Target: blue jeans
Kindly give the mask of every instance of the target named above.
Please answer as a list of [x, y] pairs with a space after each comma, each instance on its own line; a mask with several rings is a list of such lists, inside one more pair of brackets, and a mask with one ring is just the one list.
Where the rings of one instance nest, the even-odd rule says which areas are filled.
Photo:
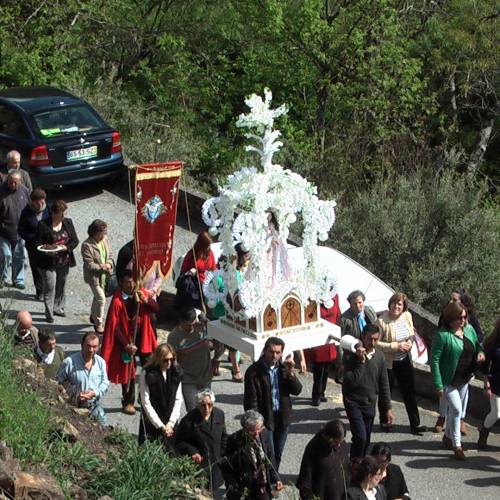
[[[440, 399], [439, 404], [439, 416], [445, 418], [447, 415], [448, 407], [448, 403], [444, 392], [443, 391], [443, 395]], [[469, 385], [467, 384], [466, 394], [465, 399], [463, 403], [463, 406], [461, 418], [462, 420], [465, 419], [467, 406], [468, 405], [469, 391]]]
[[9, 279], [9, 272], [11, 267], [12, 284], [20, 284], [24, 285], [24, 275], [25, 249], [24, 240], [20, 239], [15, 242], [12, 242], [0, 236], [0, 279], [5, 283], [7, 283]]
[[90, 408], [90, 416], [99, 422], [101, 425], [106, 426], [107, 424], [107, 417], [103, 408], [100, 401], [98, 400], [97, 400], [92, 403], [92, 405]]
[[450, 386], [445, 386], [444, 391], [444, 395], [447, 401], [448, 409], [446, 423], [445, 435], [451, 439], [455, 448], [461, 447], [460, 421], [462, 417], [463, 411], [468, 399], [468, 384], [464, 384], [458, 387]]
[[350, 452], [350, 458], [361, 458], [365, 456], [370, 445], [371, 435], [375, 414], [375, 407], [360, 407], [359, 405], [349, 402], [344, 399], [344, 404], [349, 422], [352, 436], [352, 440]]
[[269, 431], [269, 437], [270, 443], [271, 453], [274, 453], [276, 471], [278, 471], [282, 457], [283, 452], [287, 438], [288, 432], [288, 427], [284, 427], [281, 416], [279, 412], [274, 412], [274, 423], [275, 421], [274, 431]]

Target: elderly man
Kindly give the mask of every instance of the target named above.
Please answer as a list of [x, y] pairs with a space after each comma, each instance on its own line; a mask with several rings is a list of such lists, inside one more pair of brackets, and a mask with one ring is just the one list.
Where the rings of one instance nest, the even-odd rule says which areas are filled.
[[53, 332], [46, 330], [40, 330], [38, 338], [38, 345], [34, 350], [34, 355], [36, 360], [42, 368], [46, 377], [54, 379], [65, 357], [64, 351], [60, 346], [56, 345], [56, 338]]
[[18, 227], [18, 233], [24, 240], [28, 255], [36, 292], [35, 297], [38, 301], [43, 299], [43, 286], [42, 275], [38, 263], [39, 254], [37, 250], [38, 225], [40, 221], [47, 221], [50, 216], [49, 210], [46, 204], [46, 194], [44, 190], [40, 188], [35, 188], [30, 195], [30, 203], [22, 210]]
[[211, 343], [206, 337], [204, 330], [204, 324], [206, 321], [204, 314], [193, 308], [181, 312], [179, 324], [172, 331], [169, 335], [167, 341], [176, 351], [179, 363], [183, 371], [182, 384], [182, 388], [185, 405], [187, 411], [191, 411], [196, 405], [197, 392], [202, 389], [210, 387], [212, 374], [210, 353]]
[[109, 382], [106, 371], [106, 362], [96, 353], [99, 349], [99, 336], [94, 332], [87, 332], [83, 337], [81, 343], [81, 351], [74, 354], [66, 358], [62, 363], [57, 373], [56, 378], [57, 382], [65, 388], [72, 403], [79, 407], [86, 408], [90, 411], [90, 415], [104, 425], [107, 423], [105, 413], [100, 400], [107, 391], [109, 386]]
[[292, 359], [287, 359], [284, 364], [281, 361], [285, 344], [281, 338], [271, 337], [265, 343], [262, 356], [246, 370], [244, 384], [244, 410], [256, 410], [264, 416], [264, 423], [270, 434], [271, 445], [277, 470], [279, 466], [286, 441], [292, 414], [292, 405], [290, 395], [299, 395], [303, 387], [294, 371], [294, 363]]
[[19, 289], [25, 289], [24, 278], [24, 264], [25, 260], [24, 243], [23, 239], [18, 236], [18, 225], [22, 211], [29, 202], [29, 192], [21, 183], [21, 175], [18, 170], [10, 170], [7, 179], [0, 187], [0, 289], [7, 283], [9, 276], [9, 270], [11, 270], [12, 282], [15, 287]]
[[6, 168], [7, 172], [13, 169], [18, 170], [21, 176], [21, 182], [28, 190], [30, 193], [32, 190], [32, 184], [31, 179], [29, 173], [25, 170], [21, 168], [21, 156], [19, 152], [15, 150], [12, 150], [7, 153], [6, 158]]
[[228, 500], [239, 500], [243, 498], [248, 498], [254, 500], [270, 500], [273, 496], [273, 488], [277, 491], [281, 491], [283, 486], [274, 464], [274, 455], [269, 434], [264, 425], [264, 417], [255, 410], [247, 410], [240, 420], [242, 429], [233, 434], [228, 438], [224, 456], [225, 460], [220, 463], [226, 487], [226, 496]]
[[214, 492], [223, 482], [219, 464], [226, 442], [227, 437], [224, 412], [214, 407], [215, 399], [214, 394], [209, 388], [199, 392], [197, 396], [197, 406], [185, 415], [178, 427], [175, 438], [176, 448], [180, 454], [190, 456], [193, 462], [200, 466], [204, 471], [209, 481], [210, 490]]
[[306, 447], [303, 455], [299, 474], [296, 485], [299, 490], [301, 500], [317, 499], [324, 500], [345, 500], [345, 487], [349, 482], [349, 465], [348, 446], [345, 441], [346, 430], [342, 420], [332, 420], [325, 424], [323, 428], [310, 440]]
[[27, 346], [31, 348], [35, 348], [38, 346], [39, 338], [38, 340], [39, 333], [38, 329], [33, 325], [32, 317], [30, 313], [26, 310], [22, 310], [18, 312], [16, 319], [17, 326], [14, 338], [15, 345], [20, 345]]

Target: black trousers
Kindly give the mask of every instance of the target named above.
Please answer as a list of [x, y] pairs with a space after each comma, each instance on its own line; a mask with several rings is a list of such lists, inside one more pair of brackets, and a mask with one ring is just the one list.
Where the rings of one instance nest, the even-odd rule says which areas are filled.
[[[122, 384], [122, 406], [129, 404], [135, 405], [135, 379], [132, 378], [128, 384]], [[142, 353], [138, 353], [139, 357], [141, 366], [142, 369], [149, 358], [149, 354], [147, 355]]]
[[31, 270], [36, 291], [36, 295], [41, 296], [43, 292], [43, 286], [42, 275], [39, 268], [37, 264], [38, 254], [36, 248], [36, 244], [32, 242], [26, 242], [25, 245], [28, 255]]
[[320, 400], [320, 398], [325, 396], [325, 394], [328, 378], [328, 374], [330, 363], [314, 363], [313, 368], [313, 377], [312, 400], [316, 401]]
[[[420, 421], [419, 412], [416, 399], [414, 377], [413, 367], [409, 356], [406, 356], [403, 360], [397, 361], [393, 361], [393, 368], [387, 370], [389, 379], [391, 394], [392, 393], [395, 381], [396, 381], [403, 399], [408, 417], [411, 429], [414, 429], [420, 425]], [[381, 423], [385, 425], [385, 414], [381, 410], [379, 398], [379, 412]]]
[[373, 425], [375, 414], [375, 406], [371, 407], [362, 407], [354, 403], [347, 401], [344, 397], [344, 404], [352, 436], [352, 440], [350, 452], [350, 458], [361, 458], [366, 455], [370, 444]]

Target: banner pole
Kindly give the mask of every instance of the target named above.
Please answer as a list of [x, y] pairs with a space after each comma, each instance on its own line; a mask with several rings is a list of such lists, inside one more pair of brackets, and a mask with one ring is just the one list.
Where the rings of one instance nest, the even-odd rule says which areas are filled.
[[[197, 280], [200, 296], [201, 303], [203, 311], [205, 314], [207, 313], [204, 299], [202, 287], [198, 271], [196, 273]], [[187, 193], [185, 189], [184, 191], [185, 200], [188, 228], [189, 232], [192, 232], [192, 228], [190, 218], [188, 200]], [[191, 250], [193, 255], [193, 258], [195, 269], [197, 260], [195, 251], [194, 244]]]
[[[134, 265], [136, 272], [136, 280], [134, 293], [137, 303], [134, 321], [134, 327], [131, 344], [135, 345], [138, 327], [140, 309], [139, 286], [138, 288], [139, 280], [138, 253], [138, 243], [139, 239], [138, 235], [137, 212], [137, 201], [136, 197], [137, 189], [137, 177], [136, 175], [134, 185], [134, 224], [134, 242], [133, 246], [134, 256]], [[132, 367], [136, 362], [136, 356], [135, 353], [132, 357], [131, 362], [127, 368], [128, 374], [127, 393], [129, 392], [131, 383]]]

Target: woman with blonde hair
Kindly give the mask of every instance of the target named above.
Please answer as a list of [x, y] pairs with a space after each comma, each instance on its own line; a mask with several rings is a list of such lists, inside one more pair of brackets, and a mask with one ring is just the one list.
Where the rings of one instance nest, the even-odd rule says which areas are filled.
[[139, 445], [147, 439], [151, 440], [164, 438], [167, 450], [172, 449], [171, 439], [174, 434], [174, 429], [179, 418], [183, 399], [182, 394], [181, 379], [182, 375], [180, 367], [176, 364], [176, 354], [174, 348], [166, 343], [159, 345], [151, 355], [140, 376], [140, 399], [142, 410], [139, 431]]
[[[420, 435], [428, 429], [420, 424], [419, 412], [416, 399], [413, 368], [411, 357], [411, 350], [414, 339], [414, 328], [411, 314], [408, 310], [408, 299], [406, 294], [398, 292], [392, 295], [388, 303], [389, 309], [383, 313], [378, 319], [381, 335], [377, 346], [384, 354], [392, 394], [394, 382], [396, 380], [403, 398], [410, 425], [411, 432], [416, 435]], [[382, 420], [380, 425], [388, 432], [392, 427]], [[384, 411], [379, 413], [384, 416]]]

